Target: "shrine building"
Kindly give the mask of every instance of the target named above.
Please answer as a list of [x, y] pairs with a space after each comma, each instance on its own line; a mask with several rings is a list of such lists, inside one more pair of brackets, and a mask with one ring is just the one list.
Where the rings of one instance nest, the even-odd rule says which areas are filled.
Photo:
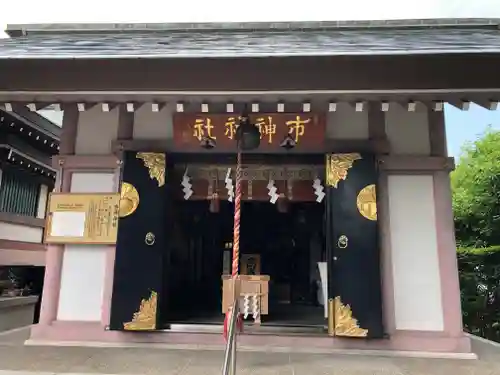
[[243, 153], [240, 259], [239, 268], [245, 283], [241, 293], [246, 320], [239, 345], [256, 347], [376, 350], [425, 353], [462, 357], [472, 357], [470, 339], [463, 333], [449, 173], [454, 169], [454, 159], [447, 154], [444, 109], [446, 102], [465, 111], [474, 103], [494, 111], [500, 99], [500, 48], [499, 19], [272, 23], [8, 25], [9, 38], [0, 40], [0, 106], [7, 114], [18, 108], [37, 110], [49, 106], [63, 112], [59, 155], [52, 157], [57, 176], [47, 211], [45, 279], [40, 322], [32, 328], [29, 343], [157, 343], [223, 346], [222, 325], [229, 303], [235, 191], [236, 129], [246, 117], [260, 132], [260, 147]]
[[0, 258], [0, 268], [11, 267], [43, 267], [45, 263], [45, 247], [43, 243], [43, 232], [45, 224], [45, 216], [48, 194], [53, 189], [56, 171], [51, 164], [51, 157], [58, 154], [59, 140], [61, 128], [38, 113], [22, 106], [10, 111], [0, 108]]

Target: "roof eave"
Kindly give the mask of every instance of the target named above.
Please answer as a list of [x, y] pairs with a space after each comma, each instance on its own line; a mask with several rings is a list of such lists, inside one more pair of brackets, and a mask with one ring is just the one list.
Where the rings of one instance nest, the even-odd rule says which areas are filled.
[[362, 51], [356, 52], [352, 51], [346, 52], [341, 51], [337, 53], [326, 51], [323, 53], [315, 52], [311, 53], [303, 52], [295, 54], [293, 53], [286, 53], [262, 54], [258, 53], [224, 54], [188, 54], [166, 55], [157, 54], [147, 55], [108, 55], [104, 54], [100, 55], [75, 55], [71, 54], [49, 55], [24, 55], [13, 56], [0, 54], [0, 60], [92, 60], [122, 59], [127, 60], [152, 60], [201, 59], [236, 59], [277, 58], [326, 57], [359, 56], [385, 56], [438, 55], [463, 55], [486, 54], [500, 54], [500, 48], [478, 49], [456, 49], [408, 50], [386, 51], [374, 51], [370, 52]]
[[60, 141], [60, 136], [63, 129], [42, 116], [35, 112], [32, 112], [27, 109], [19, 108], [15, 108], [15, 110], [10, 112], [6, 110], [3, 106], [0, 106], [0, 110], [10, 115], [27, 126], [42, 133], [46, 136], [55, 141]]
[[417, 19], [383, 20], [335, 21], [274, 22], [228, 22], [194, 23], [185, 22], [179, 23], [64, 23], [42, 24], [8, 24], [5, 32], [12, 37], [50, 33], [54, 34], [120, 32], [153, 32], [176, 31], [180, 32], [207, 31], [233, 31], [237, 30], [262, 31], [345, 29], [402, 28], [423, 28], [434, 27], [447, 28], [452, 27], [457, 28], [476, 27], [500, 27], [500, 18], [442, 18], [440, 19]]

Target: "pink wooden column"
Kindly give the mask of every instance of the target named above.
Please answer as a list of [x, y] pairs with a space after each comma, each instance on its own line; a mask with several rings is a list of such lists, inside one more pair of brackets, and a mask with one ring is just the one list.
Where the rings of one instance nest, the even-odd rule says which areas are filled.
[[[392, 335], [395, 331], [395, 320], [394, 293], [391, 252], [390, 229], [389, 204], [388, 179], [388, 174], [385, 170], [380, 170], [377, 189], [378, 207], [378, 221], [380, 237], [380, 247], [381, 251], [380, 258], [383, 309], [384, 327], [387, 334]], [[385, 125], [385, 114], [380, 107], [380, 102], [370, 102], [368, 106], [368, 122], [369, 140], [375, 141], [379, 144], [384, 144], [388, 143]], [[377, 152], [377, 156], [381, 156], [383, 152]]]
[[[109, 246], [106, 253], [105, 274], [103, 294], [101, 312], [101, 325], [106, 328], [109, 324], [111, 313], [111, 302], [113, 286], [114, 276], [114, 268], [116, 251], [116, 247], [114, 244], [113, 246]], [[116, 191], [119, 191], [121, 174], [121, 170], [118, 164], [117, 166], [114, 178], [114, 187]]]
[[[443, 309], [444, 329], [447, 334], [453, 337], [463, 336], [463, 328], [460, 295], [460, 289], [458, 271], [455, 236], [454, 220], [452, 206], [452, 195], [450, 183], [449, 170], [434, 171], [433, 179], [435, 210], [436, 227], [438, 246], [438, 255], [441, 283], [441, 289]], [[444, 112], [440, 112], [429, 109], [428, 113], [430, 142], [431, 148], [431, 156], [447, 156], [447, 147]]]
[[438, 255], [441, 283], [442, 302], [443, 306], [444, 329], [447, 334], [451, 336], [463, 336], [463, 330], [459, 280], [453, 215], [452, 206], [452, 196], [448, 171], [440, 171], [434, 173], [434, 192], [435, 208], [436, 226], [438, 246]]
[[42, 325], [49, 325], [52, 321], [56, 320], [60, 285], [60, 281], [64, 248], [62, 245], [47, 245], [46, 250], [46, 261], [44, 281], [43, 296], [40, 313], [39, 323]]
[[[46, 261], [43, 294], [39, 321], [41, 325], [48, 325], [52, 322], [57, 319], [57, 313], [61, 276], [62, 264], [64, 249], [64, 245], [48, 245], [46, 248]], [[76, 105], [68, 105], [63, 107], [64, 111], [60, 147], [60, 155], [69, 155], [74, 154], [77, 133], [78, 113]], [[70, 189], [71, 177], [70, 173], [65, 173], [62, 165], [58, 165], [59, 169], [55, 189], [67, 193]]]

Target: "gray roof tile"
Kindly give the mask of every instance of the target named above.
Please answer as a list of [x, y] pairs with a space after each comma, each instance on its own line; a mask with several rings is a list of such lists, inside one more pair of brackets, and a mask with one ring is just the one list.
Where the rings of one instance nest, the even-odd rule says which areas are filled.
[[132, 32], [124, 32], [122, 27], [114, 30], [66, 32], [45, 31], [9, 39], [0, 39], [0, 59], [19, 58], [118, 58], [122, 57], [151, 58], [230, 57], [317, 55], [364, 55], [458, 53], [476, 53], [485, 52], [500, 53], [500, 30], [490, 22], [490, 26], [434, 28], [430, 27], [368, 27], [344, 29], [339, 26], [320, 29], [309, 28], [253, 30], [229, 28], [225, 29], [190, 30], [136, 30]]

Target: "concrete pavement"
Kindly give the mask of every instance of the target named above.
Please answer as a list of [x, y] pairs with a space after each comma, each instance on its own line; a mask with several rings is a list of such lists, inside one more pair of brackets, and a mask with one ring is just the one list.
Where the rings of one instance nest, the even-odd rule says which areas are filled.
[[[0, 338], [0, 375], [41, 375], [66, 374], [76, 375], [93, 373], [100, 374], [150, 375], [220, 375], [223, 352], [212, 350], [197, 350], [142, 348], [117, 348], [30, 346], [22, 346], [23, 332], [19, 331], [9, 339]], [[390, 375], [500, 375], [500, 347], [489, 344], [475, 339], [472, 346], [480, 358], [476, 360], [403, 358], [355, 355], [243, 352], [238, 353], [238, 375], [258, 374], [263, 375]]]

